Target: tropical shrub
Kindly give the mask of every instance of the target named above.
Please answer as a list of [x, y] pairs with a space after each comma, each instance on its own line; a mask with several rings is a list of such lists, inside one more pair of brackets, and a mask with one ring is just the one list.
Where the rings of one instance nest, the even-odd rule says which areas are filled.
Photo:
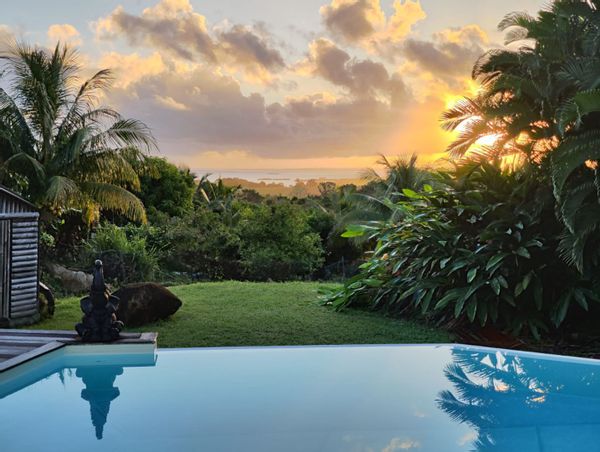
[[191, 211], [193, 206], [192, 200], [195, 188], [194, 175], [186, 168], [179, 168], [165, 159], [154, 157], [146, 157], [143, 166], [140, 177], [140, 188], [137, 194], [143, 203], [151, 219], [160, 213], [170, 216], [182, 216]]
[[308, 278], [323, 262], [323, 250], [321, 246], [319, 235], [311, 231], [309, 225], [309, 216], [306, 210], [287, 201], [278, 201], [270, 204], [247, 205], [240, 210], [240, 218], [237, 228], [240, 239], [240, 256], [242, 269], [244, 277], [254, 280], [284, 280]]
[[232, 279], [239, 278], [241, 273], [239, 259], [240, 242], [235, 230], [225, 224], [220, 213], [198, 206], [194, 211], [182, 217], [177, 217], [169, 219], [158, 227], [158, 234], [153, 240], [159, 250], [161, 266], [167, 270], [189, 273], [200, 279]]
[[101, 259], [104, 264], [105, 276], [117, 284], [153, 280], [158, 270], [158, 260], [155, 251], [148, 246], [144, 234], [135, 227], [124, 228], [111, 224], [106, 224], [98, 227], [89, 239], [84, 242], [80, 257], [82, 268], [91, 268], [95, 259]]
[[427, 185], [421, 193], [404, 189], [404, 199], [390, 205], [397, 213], [398, 220], [371, 223], [350, 228], [346, 235], [353, 236], [367, 233], [378, 243], [357, 276], [347, 281], [342, 289], [328, 294], [324, 300], [339, 308], [359, 304], [409, 315], [422, 315], [439, 324], [454, 326], [464, 323], [492, 324], [515, 333], [527, 330], [537, 337], [562, 326], [569, 315], [576, 315], [598, 301], [593, 280], [587, 279], [558, 257], [557, 246], [562, 229], [554, 213], [551, 186], [534, 168], [523, 168], [517, 171], [502, 170], [500, 163], [481, 160], [462, 164], [454, 171], [441, 176], [442, 185], [435, 189]]

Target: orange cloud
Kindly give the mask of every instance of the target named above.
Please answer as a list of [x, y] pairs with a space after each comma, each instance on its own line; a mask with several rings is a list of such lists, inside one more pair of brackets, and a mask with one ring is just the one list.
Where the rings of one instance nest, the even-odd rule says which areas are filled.
[[60, 42], [64, 44], [67, 43], [74, 46], [80, 46], [82, 42], [81, 36], [78, 30], [73, 26], [69, 24], [54, 24], [49, 27], [47, 32], [48, 40], [53, 44]]
[[166, 70], [166, 65], [160, 53], [156, 52], [147, 57], [143, 57], [136, 53], [126, 55], [115, 52], [110, 52], [102, 55], [99, 64], [100, 67], [112, 69], [116, 75], [115, 86], [119, 88], [127, 88], [141, 79], [146, 77], [160, 74]]
[[426, 18], [426, 14], [418, 0], [406, 0], [408, 1], [395, 0], [393, 4], [394, 13], [390, 18], [388, 22], [387, 27], [382, 34], [377, 37], [377, 40], [381, 41], [388, 39], [394, 42], [399, 42], [411, 33], [413, 26], [420, 21]]

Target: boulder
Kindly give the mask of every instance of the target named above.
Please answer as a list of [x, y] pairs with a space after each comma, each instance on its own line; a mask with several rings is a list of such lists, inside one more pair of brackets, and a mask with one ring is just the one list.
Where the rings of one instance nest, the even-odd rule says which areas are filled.
[[172, 315], [181, 307], [182, 303], [180, 299], [162, 285], [154, 283], [137, 283], [124, 286], [112, 294], [119, 298], [119, 306], [117, 312], [117, 318], [125, 323], [125, 327], [134, 327], [143, 325], [167, 318]]
[[84, 272], [71, 270], [61, 265], [52, 263], [47, 266], [49, 273], [60, 281], [64, 290], [70, 293], [79, 294], [84, 293], [89, 291], [93, 278], [93, 276]]

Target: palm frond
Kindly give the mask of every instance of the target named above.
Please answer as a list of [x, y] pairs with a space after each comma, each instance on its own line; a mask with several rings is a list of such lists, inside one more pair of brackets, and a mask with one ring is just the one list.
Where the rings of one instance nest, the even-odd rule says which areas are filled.
[[4, 162], [4, 166], [6, 169], [16, 171], [22, 174], [28, 175], [34, 179], [44, 180], [46, 175], [44, 166], [37, 160], [35, 158], [24, 152], [18, 152], [10, 157]]
[[69, 178], [61, 176], [52, 176], [48, 181], [44, 198], [44, 203], [55, 209], [63, 209], [67, 207], [73, 207], [78, 205], [82, 198], [82, 194], [77, 183]]
[[[63, 118], [57, 132], [57, 141], [60, 141], [65, 134], [69, 134], [75, 127], [85, 124], [85, 120], [89, 119], [94, 110], [93, 107], [97, 102], [99, 98], [99, 93], [107, 90], [112, 85], [114, 78], [112, 71], [108, 69], [104, 69], [99, 71], [81, 85], [78, 92]], [[107, 110], [103, 109], [99, 112], [103, 113]]]
[[532, 16], [525, 12], [513, 12], [506, 15], [501, 21], [498, 25], [499, 31], [504, 31], [512, 27], [521, 27], [527, 29], [534, 27], [536, 23], [536, 19]]
[[91, 150], [99, 148], [103, 149], [110, 148], [125, 148], [136, 147], [148, 151], [150, 151], [156, 148], [156, 142], [150, 129], [143, 122], [133, 119], [119, 119], [107, 129], [96, 134], [89, 139], [86, 144], [86, 148]]
[[89, 182], [81, 183], [82, 191], [89, 195], [93, 200], [99, 204], [102, 209], [114, 211], [119, 213], [134, 221], [145, 223], [147, 221], [145, 208], [140, 199], [127, 190], [112, 184]]
[[139, 190], [140, 184], [138, 173], [127, 159], [121, 152], [109, 149], [101, 152], [88, 153], [82, 154], [72, 169], [72, 172], [78, 180], [112, 184], [121, 186], [125, 185], [135, 190]]
[[600, 131], [594, 130], [575, 136], [564, 139], [554, 152], [552, 159], [552, 177], [555, 195], [560, 200], [566, 183], [568, 179], [577, 169], [581, 169], [584, 164], [589, 160], [600, 160]]

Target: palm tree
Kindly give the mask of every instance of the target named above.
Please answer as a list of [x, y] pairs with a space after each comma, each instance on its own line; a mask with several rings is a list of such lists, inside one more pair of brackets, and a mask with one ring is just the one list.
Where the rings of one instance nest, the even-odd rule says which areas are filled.
[[0, 87], [0, 183], [17, 184], [22, 193], [40, 207], [46, 218], [61, 214], [70, 209], [80, 210], [88, 222], [98, 219], [101, 209], [118, 212], [135, 221], [146, 221], [143, 203], [126, 188], [139, 189], [139, 179], [130, 161], [139, 159], [156, 144], [148, 127], [138, 120], [124, 118], [115, 110], [99, 105], [100, 100], [113, 81], [113, 73], [107, 69], [100, 70], [82, 84], [78, 83], [81, 70], [77, 51], [65, 45], [57, 44], [53, 51], [16, 42], [0, 56], [4, 71], [3, 78], [8, 90]]
[[566, 228], [560, 247], [563, 258], [588, 276], [600, 262], [600, 256], [597, 251], [600, 243], [600, 174], [598, 170], [600, 134], [600, 0], [556, 0], [536, 17], [523, 13], [510, 13], [499, 25], [500, 30], [506, 31], [506, 48], [490, 50], [480, 58], [473, 69], [473, 77], [482, 85], [479, 94], [473, 98], [466, 98], [443, 114], [443, 125], [446, 129], [460, 131], [459, 137], [448, 149], [453, 157], [464, 157], [481, 138], [493, 136], [496, 142], [487, 150], [496, 158], [514, 155], [531, 164], [549, 169], [546, 177], [551, 178], [559, 214]]
[[433, 184], [436, 178], [433, 172], [418, 165], [418, 156], [414, 154], [409, 157], [400, 156], [392, 160], [382, 154], [377, 163], [383, 170], [383, 175], [374, 169], [367, 170], [365, 177], [369, 182], [353, 194], [351, 200], [351, 208], [348, 213], [348, 221], [385, 221], [398, 212], [392, 205], [404, 196], [402, 191], [407, 190], [419, 192], [428, 184]]
[[226, 224], [231, 226], [237, 221], [238, 213], [234, 205], [242, 186], [226, 186], [220, 177], [216, 182], [211, 182], [209, 178], [211, 174], [206, 174], [199, 179], [195, 195], [196, 202], [207, 207], [212, 211], [220, 213]]

